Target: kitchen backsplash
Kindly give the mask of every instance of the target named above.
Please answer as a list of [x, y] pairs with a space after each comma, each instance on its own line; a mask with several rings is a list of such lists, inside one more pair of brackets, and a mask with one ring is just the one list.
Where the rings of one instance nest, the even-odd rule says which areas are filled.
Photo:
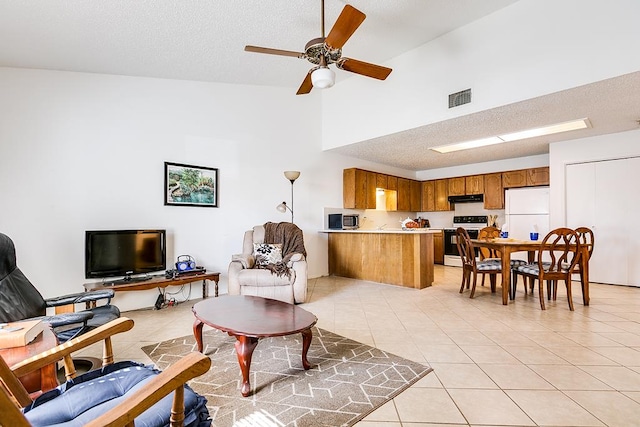
[[389, 229], [394, 228], [394, 229], [401, 228], [401, 222], [408, 217], [413, 219], [420, 217], [429, 220], [431, 228], [448, 228], [452, 227], [453, 219], [454, 215], [458, 216], [477, 215], [499, 215], [497, 220], [500, 227], [505, 222], [505, 215], [504, 210], [485, 210], [482, 203], [463, 203], [455, 205], [455, 211], [433, 212], [399, 212], [379, 210], [362, 210], [338, 208], [324, 208], [324, 218], [323, 229], [327, 229], [328, 225], [327, 222], [328, 214], [336, 213], [349, 214], [359, 214], [360, 222], [360, 228], [366, 230], [373, 230], [381, 227]]

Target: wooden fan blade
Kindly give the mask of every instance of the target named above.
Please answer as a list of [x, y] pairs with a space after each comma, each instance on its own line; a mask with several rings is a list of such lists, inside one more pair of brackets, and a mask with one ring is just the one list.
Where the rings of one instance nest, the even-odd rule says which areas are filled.
[[329, 46], [335, 49], [340, 49], [353, 34], [360, 25], [365, 20], [366, 15], [353, 7], [347, 3], [324, 41]]
[[385, 67], [361, 61], [349, 58], [342, 58], [342, 60], [337, 64], [338, 68], [351, 72], [381, 80], [385, 80], [392, 71], [392, 69]]
[[309, 71], [306, 76], [304, 80], [298, 90], [296, 94], [297, 95], [306, 94], [310, 93], [313, 87], [312, 81], [311, 78], [311, 71]]
[[263, 47], [247, 45], [244, 49], [245, 51], [250, 52], [279, 55], [284, 56], [289, 56], [293, 57], [302, 58], [305, 54], [298, 52], [290, 51]]

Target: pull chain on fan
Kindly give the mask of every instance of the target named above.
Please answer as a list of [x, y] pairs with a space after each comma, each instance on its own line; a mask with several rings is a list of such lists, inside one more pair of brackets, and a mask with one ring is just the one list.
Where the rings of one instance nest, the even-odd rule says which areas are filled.
[[325, 17], [324, 0], [321, 0], [321, 37], [310, 40], [306, 45], [304, 52], [298, 52], [246, 45], [244, 51], [295, 57], [305, 59], [317, 66], [310, 69], [297, 92], [297, 95], [310, 93], [313, 87], [320, 88], [329, 88], [335, 84], [335, 73], [328, 66], [335, 63], [337, 68], [350, 72], [381, 80], [385, 80], [391, 72], [391, 68], [384, 67], [349, 58], [342, 57], [342, 48], [347, 41], [354, 33], [367, 16], [347, 3], [329, 33], [325, 39]]

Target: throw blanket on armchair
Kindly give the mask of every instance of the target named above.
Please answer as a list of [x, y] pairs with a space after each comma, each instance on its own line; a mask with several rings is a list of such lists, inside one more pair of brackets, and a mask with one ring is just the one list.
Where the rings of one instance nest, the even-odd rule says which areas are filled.
[[264, 224], [265, 232], [264, 242], [272, 244], [282, 244], [282, 254], [283, 258], [282, 262], [266, 267], [279, 276], [285, 275], [290, 278], [290, 271], [288, 264], [294, 253], [299, 253], [306, 257], [306, 252], [304, 243], [302, 230], [293, 223], [284, 222], [276, 223], [268, 222]]

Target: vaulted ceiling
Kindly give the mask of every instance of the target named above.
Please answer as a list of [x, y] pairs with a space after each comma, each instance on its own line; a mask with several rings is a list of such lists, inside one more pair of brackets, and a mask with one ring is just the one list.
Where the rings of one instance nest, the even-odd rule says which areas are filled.
[[[294, 58], [244, 52], [246, 44], [303, 52], [306, 42], [321, 35], [321, 0], [197, 0], [178, 2], [166, 0], [46, 0], [0, 0], [0, 66], [70, 71], [255, 85], [290, 87], [293, 96], [311, 65], [306, 61]], [[568, 137], [563, 135], [528, 140], [513, 144], [476, 149], [447, 156], [446, 162], [425, 147], [424, 142], [427, 138], [432, 146], [464, 140], [470, 129], [476, 129], [498, 119], [507, 126], [517, 119], [519, 130], [540, 121], [541, 117], [532, 117], [532, 111], [553, 123], [584, 116], [602, 126], [572, 133], [573, 138], [636, 128], [640, 87], [640, 73], [614, 79], [526, 101], [339, 148], [332, 151], [410, 170], [415, 170], [546, 153], [550, 142]], [[379, 64], [516, 2], [516, 0], [350, 0], [349, 4], [364, 12], [367, 18], [345, 47], [349, 57]], [[347, 2], [341, 0], [325, 0], [327, 32]], [[342, 71], [337, 79], [362, 78]]]

